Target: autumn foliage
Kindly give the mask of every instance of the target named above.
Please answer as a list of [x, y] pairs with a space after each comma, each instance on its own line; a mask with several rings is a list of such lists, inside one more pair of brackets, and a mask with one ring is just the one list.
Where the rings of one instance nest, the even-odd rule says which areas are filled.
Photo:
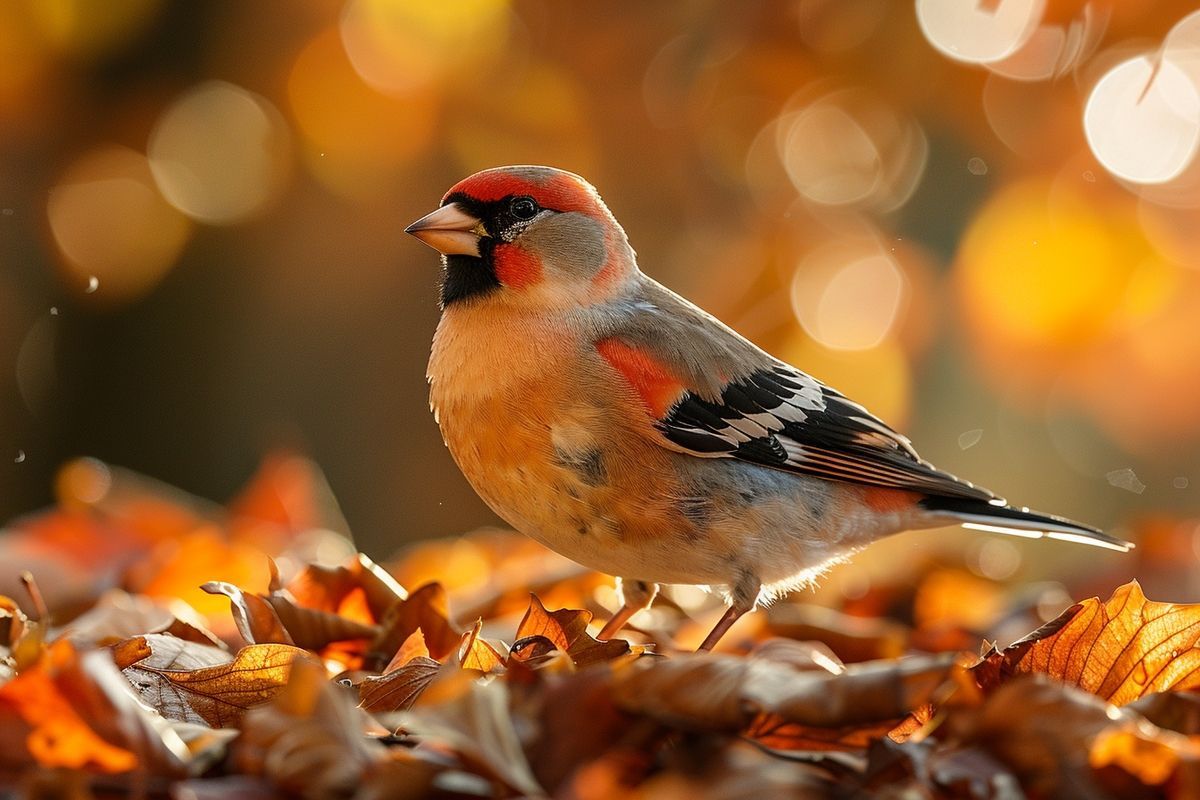
[[[1200, 797], [1200, 607], [1149, 601], [1135, 581], [1117, 588], [1108, 600], [1083, 600], [1007, 648], [987, 643], [971, 632], [971, 616], [951, 613], [919, 591], [909, 600], [908, 621], [793, 604], [753, 616], [725, 652], [695, 654], [686, 647], [704, 628], [664, 597], [660, 611], [613, 641], [595, 639], [607, 578], [577, 568], [513, 533], [482, 532], [454, 542], [421, 544], [384, 566], [354, 551], [318, 472], [304, 459], [283, 455], [270, 459], [239, 498], [219, 509], [94, 461], [75, 462], [61, 473], [58, 508], [14, 522], [0, 541], [6, 597], [0, 597], [0, 789], [27, 796], [284, 797], [329, 798], [440, 797], [872, 797], [876, 798]], [[978, 605], [999, 601], [946, 574], [926, 580]]]

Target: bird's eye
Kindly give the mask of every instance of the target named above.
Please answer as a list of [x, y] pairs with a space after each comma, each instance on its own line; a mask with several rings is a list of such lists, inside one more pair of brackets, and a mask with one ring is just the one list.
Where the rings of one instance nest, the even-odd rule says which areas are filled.
[[510, 212], [516, 219], [524, 221], [532, 219], [537, 214], [539, 209], [537, 204], [532, 198], [525, 196], [521, 196], [513, 199], [510, 204]]

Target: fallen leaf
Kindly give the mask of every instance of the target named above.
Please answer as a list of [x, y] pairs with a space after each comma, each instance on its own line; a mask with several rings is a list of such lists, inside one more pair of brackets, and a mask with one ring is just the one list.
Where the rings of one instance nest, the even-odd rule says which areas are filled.
[[381, 623], [381, 631], [371, 647], [377, 662], [381, 665], [389, 662], [407, 638], [419, 628], [423, 633], [429, 652], [434, 659], [442, 659], [456, 650], [461, 640], [462, 633], [453, 626], [449, 619], [445, 589], [438, 583], [429, 583], [418, 588], [404, 600], [393, 607]]
[[1095, 598], [1078, 603], [1051, 622], [1002, 651], [991, 650], [974, 669], [981, 686], [989, 689], [1020, 673], [1041, 673], [1084, 689], [1116, 705], [1124, 705], [1153, 692], [1200, 688], [1200, 606], [1147, 601], [1136, 580], [1117, 589], [1107, 603]]
[[23, 671], [0, 688], [0, 763], [21, 766], [32, 760], [45, 767], [93, 770], [110, 773], [126, 772], [137, 767], [139, 761], [133, 752], [103, 739], [80, 716], [54, 679], [78, 657], [69, 641], [63, 640], [51, 646], [36, 665]]
[[228, 596], [232, 607], [233, 616], [239, 633], [248, 644], [258, 644], [275, 643], [291, 645], [296, 644], [285, 628], [271, 603], [265, 598], [256, 594], [243, 592], [240, 588], [223, 581], [209, 581], [199, 587], [208, 594]]
[[829, 647], [842, 661], [849, 663], [900, 657], [906, 652], [911, 632], [906, 626], [885, 618], [868, 618], [844, 614], [834, 610], [808, 604], [781, 603], [767, 609], [768, 630], [772, 635], [804, 641], [818, 641]]
[[363, 726], [367, 721], [342, 688], [329, 682], [321, 665], [310, 660], [298, 660], [292, 669], [290, 682], [267, 703], [247, 712], [242, 721], [243, 732], [235, 746], [233, 756], [240, 769], [250, 775], [260, 775], [282, 790], [307, 798], [350, 797], [372, 767], [386, 761], [386, 752], [381, 744], [363, 736]]
[[365, 710], [371, 712], [390, 712], [404, 710], [410, 708], [423, 691], [433, 682], [443, 667], [439, 662], [425, 656], [416, 656], [402, 666], [382, 676], [365, 678], [357, 684], [360, 706]]
[[197, 723], [203, 723], [215, 728], [235, 727], [247, 709], [268, 701], [286, 684], [294, 661], [311, 658], [307, 651], [281, 644], [249, 645], [239, 651], [232, 662], [190, 670], [170, 670], [147, 666], [144, 660], [124, 670], [126, 676], [139, 692], [143, 701], [167, 717]]
[[255, 474], [239, 494], [227, 504], [228, 527], [234, 540], [253, 543], [260, 551], [273, 555], [297, 543], [298, 535], [315, 531], [329, 531], [331, 541], [348, 541], [349, 527], [320, 468], [311, 460], [293, 452], [280, 451], [265, 456]]
[[1139, 713], [1151, 722], [1159, 727], [1192, 736], [1200, 735], [1200, 693], [1189, 691], [1172, 691], [1145, 695], [1125, 706]]
[[472, 681], [453, 693], [451, 699], [432, 705], [421, 704], [401, 716], [404, 729], [424, 745], [445, 748], [466, 760], [477, 770], [523, 796], [542, 797], [546, 794], [534, 776], [524, 751], [517, 727], [519, 721], [510, 710], [508, 689], [503, 681], [494, 681], [484, 684], [479, 681]]
[[70, 638], [77, 647], [102, 646], [143, 634], [167, 633], [178, 638], [220, 647], [222, 641], [206, 628], [202, 617], [183, 601], [175, 599], [157, 599], [128, 593], [119, 589], [112, 589], [102, 594], [93, 607], [67, 625], [57, 634]]
[[207, 581], [219, 580], [254, 591], [267, 590], [270, 575], [264, 551], [250, 543], [232, 540], [221, 528], [211, 525], [199, 528], [182, 537], [162, 542], [140, 560], [127, 574], [124, 588], [137, 593], [165, 599], [179, 598], [202, 614], [209, 625], [219, 632], [228, 619], [225, 598], [209, 594], [198, 588]]
[[513, 651], [521, 660], [526, 661], [545, 654], [542, 648], [535, 646], [532, 640], [537, 636], [550, 642], [554, 648], [570, 656], [576, 666], [582, 667], [620, 657], [631, 651], [629, 643], [618, 638], [601, 642], [587, 633], [587, 626], [593, 616], [589, 611], [574, 609], [561, 609], [551, 612], [547, 610], [536, 595], [531, 594], [529, 607], [517, 630]]
[[[1036, 673], [1015, 678], [989, 695], [980, 707], [953, 707], [938, 734], [953, 737], [967, 746], [981, 748], [1002, 761], [1020, 778], [1023, 790], [1031, 796], [1098, 798], [1128, 796], [1147, 781], [1160, 782], [1184, 765], [1191, 771], [1195, 761], [1195, 746], [1187, 737], [1157, 728], [1127, 708], [1117, 708], [1094, 695], [1044, 675]], [[1123, 776], [1096, 772], [1103, 767], [1117, 768]], [[1138, 764], [1138, 754], [1153, 756], [1153, 763]], [[1119, 777], [1127, 783], [1123, 788], [1112, 784]]]
[[851, 665], [838, 675], [821, 670], [798, 670], [770, 660], [708, 654], [689, 654], [670, 659], [635, 662], [617, 673], [613, 686], [617, 706], [631, 712], [650, 716], [670, 725], [717, 731], [740, 732], [762, 722], [761, 715], [770, 715], [782, 721], [821, 728], [835, 728], [878, 723], [898, 719], [930, 702], [937, 690], [948, 682], [956, 661], [952, 655], [917, 656], [893, 662], [883, 661]]
[[474, 670], [487, 674], [503, 672], [504, 668], [504, 657], [489, 643], [479, 636], [482, 629], [482, 620], [477, 620], [471, 630], [464, 634], [459, 650], [459, 657], [460, 665], [463, 669]]
[[122, 642], [112, 647], [113, 660], [120, 669], [136, 666], [157, 670], [186, 671], [221, 665], [233, 661], [233, 655], [222, 648], [181, 639], [167, 634], [146, 634]]
[[288, 593], [299, 606], [328, 612], [368, 625], [378, 624], [392, 608], [408, 597], [408, 592], [385, 570], [360, 552], [346, 565], [332, 567], [310, 564], [299, 572], [287, 586]]

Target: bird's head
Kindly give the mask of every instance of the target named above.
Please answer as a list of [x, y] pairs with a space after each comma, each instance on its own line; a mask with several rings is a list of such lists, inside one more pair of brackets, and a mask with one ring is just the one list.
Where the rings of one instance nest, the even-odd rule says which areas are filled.
[[439, 208], [410, 225], [406, 231], [443, 254], [444, 273], [440, 298], [444, 308], [461, 303], [501, 303], [530, 308], [564, 308], [600, 302], [621, 292], [637, 271], [635, 259], [624, 232], [593, 187], [576, 174], [544, 166], [510, 166], [484, 170], [459, 182], [446, 193]]

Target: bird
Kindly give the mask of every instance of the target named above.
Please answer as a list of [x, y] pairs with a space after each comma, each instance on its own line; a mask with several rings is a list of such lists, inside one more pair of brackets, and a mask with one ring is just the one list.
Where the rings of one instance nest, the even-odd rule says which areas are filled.
[[520, 165], [485, 169], [451, 186], [438, 207], [405, 230], [441, 254], [440, 307], [427, 370], [432, 413], [453, 459], [481, 499], [513, 528], [588, 568], [615, 576], [620, 606], [597, 636], [610, 639], [654, 600], [662, 584], [700, 585], [723, 594], [727, 609], [699, 648], [710, 651], [741, 616], [819, 578], [828, 569], [880, 538], [908, 530], [951, 525], [1033, 538], [1045, 537], [1128, 552], [1132, 545], [1082, 523], [1016, 506], [923, 460], [906, 437], [836, 390], [765, 351], [705, 311], [643, 273], [624, 230], [591, 184], [574, 173], [546, 166]]

